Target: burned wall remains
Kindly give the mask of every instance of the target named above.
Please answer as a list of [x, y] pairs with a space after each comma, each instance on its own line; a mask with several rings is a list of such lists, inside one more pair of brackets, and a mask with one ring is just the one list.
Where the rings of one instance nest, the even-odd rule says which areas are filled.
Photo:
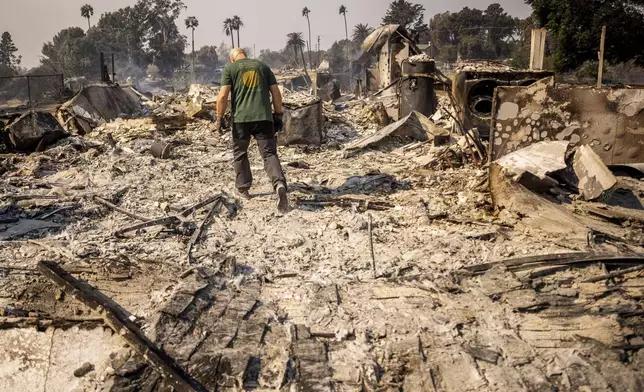
[[517, 70], [502, 66], [478, 65], [465, 65], [457, 71], [452, 88], [453, 95], [461, 113], [461, 120], [466, 128], [477, 128], [482, 137], [487, 138], [489, 134], [495, 88], [507, 86], [529, 86], [539, 80], [552, 76], [553, 72], [541, 71], [529, 71]]
[[606, 165], [630, 164], [644, 162], [644, 89], [599, 89], [583, 87], [557, 87], [553, 84], [542, 81], [528, 87], [504, 86], [496, 88], [492, 120], [493, 131], [490, 136], [491, 159], [495, 160], [511, 152], [522, 148], [530, 144], [546, 140], [568, 140], [572, 146], [589, 145]]
[[[363, 53], [354, 63], [362, 64], [364, 71], [365, 86], [367, 90], [372, 92], [380, 90], [390, 85], [400, 78], [402, 74], [402, 61], [413, 55], [420, 53], [411, 36], [403, 26], [399, 25], [384, 25], [372, 32], [365, 40], [362, 45]], [[368, 69], [372, 55], [377, 57], [375, 66]]]

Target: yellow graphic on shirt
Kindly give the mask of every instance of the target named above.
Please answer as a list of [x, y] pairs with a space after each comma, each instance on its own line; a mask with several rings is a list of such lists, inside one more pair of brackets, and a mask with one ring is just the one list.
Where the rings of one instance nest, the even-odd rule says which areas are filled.
[[249, 88], [254, 88], [258, 86], [260, 82], [260, 78], [258, 72], [254, 70], [250, 70], [252, 71], [245, 71], [242, 75], [242, 80], [244, 85]]

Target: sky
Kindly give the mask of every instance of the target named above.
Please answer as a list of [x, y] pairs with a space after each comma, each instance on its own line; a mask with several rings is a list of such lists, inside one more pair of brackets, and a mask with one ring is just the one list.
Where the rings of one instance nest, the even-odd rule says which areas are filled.
[[[306, 19], [301, 16], [301, 9], [306, 6], [310, 9], [312, 35], [314, 43], [320, 35], [322, 49], [328, 49], [333, 42], [344, 38], [344, 19], [337, 13], [341, 4], [347, 6], [347, 20], [350, 35], [352, 27], [359, 23], [367, 23], [371, 26], [379, 26], [391, 0], [246, 0], [242, 1], [184, 0], [187, 8], [181, 16], [180, 27], [185, 35], [189, 36], [183, 21], [187, 16], [196, 16], [200, 24], [195, 33], [195, 48], [205, 45], [219, 45], [222, 41], [230, 45], [230, 38], [222, 34], [222, 23], [225, 18], [238, 14], [245, 24], [240, 33], [242, 46], [252, 48], [255, 44], [256, 54], [262, 49], [280, 49], [284, 47], [287, 33], [302, 32], [307, 40], [308, 30]], [[3, 4], [0, 14], [0, 33], [9, 30], [23, 60], [23, 66], [30, 67], [38, 65], [43, 43], [50, 41], [55, 34], [65, 28], [75, 26], [87, 29], [87, 21], [80, 16], [80, 7], [87, 2], [93, 6], [95, 13], [92, 21], [96, 22], [102, 13], [135, 4], [137, 0], [0, 0]], [[521, 0], [411, 0], [425, 5], [425, 16], [426, 22], [437, 13], [448, 11], [454, 12], [466, 7], [484, 9], [492, 2], [498, 2], [511, 15], [524, 18], [530, 14], [530, 8]]]

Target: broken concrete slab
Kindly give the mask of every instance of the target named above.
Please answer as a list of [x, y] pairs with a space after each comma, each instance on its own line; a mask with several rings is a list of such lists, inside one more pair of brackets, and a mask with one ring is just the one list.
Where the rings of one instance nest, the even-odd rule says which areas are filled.
[[579, 179], [579, 191], [585, 200], [593, 200], [599, 198], [603, 193], [616, 185], [617, 180], [608, 167], [602, 162], [600, 157], [588, 145], [583, 145], [576, 151], [573, 162], [573, 166], [575, 173]]
[[418, 112], [414, 111], [402, 119], [396, 122], [391, 124], [372, 135], [367, 136], [352, 143], [345, 147], [345, 151], [360, 150], [378, 143], [382, 141], [387, 137], [395, 135], [408, 137], [420, 141], [434, 140], [436, 138], [444, 139], [449, 137], [449, 132], [442, 128], [436, 126], [425, 116]]
[[[58, 391], [66, 391], [91, 389], [92, 378], [98, 378], [109, 370], [112, 362], [108, 354], [117, 352], [123, 344], [111, 330], [105, 330], [102, 326], [90, 329], [75, 326], [71, 328], [47, 328], [44, 332], [34, 328], [21, 328], [5, 329], [0, 337], [0, 344], [3, 348], [0, 352], [0, 361], [2, 368], [0, 375], [0, 385], [4, 391], [35, 391], [39, 390]], [[71, 369], [79, 368], [85, 361], [93, 364], [96, 377], [76, 378]]]
[[322, 101], [317, 97], [311, 96], [307, 96], [304, 100], [292, 101], [285, 100], [284, 107], [284, 126], [282, 130], [278, 135], [278, 145], [284, 145], [302, 144], [307, 145], [320, 145], [322, 141], [323, 123], [323, 110]]
[[32, 110], [25, 113], [6, 126], [2, 132], [2, 138], [6, 146], [11, 150], [23, 152], [32, 152], [36, 150], [42, 150], [48, 145], [68, 135], [58, 122], [53, 115], [47, 112], [41, 112]]
[[581, 240], [586, 238], [587, 226], [571, 213], [560, 206], [531, 191], [521, 184], [508, 178], [503, 169], [498, 163], [492, 162], [490, 166], [490, 190], [495, 208], [505, 209], [522, 217], [522, 221], [530, 226], [546, 232], [559, 233], [569, 235], [570, 239]]
[[[151, 117], [152, 120], [157, 130], [167, 130], [165, 131], [183, 129], [187, 126], [189, 120], [185, 113], [175, 113], [170, 115], [155, 115]], [[195, 118], [199, 116], [198, 114], [195, 114]]]
[[526, 172], [537, 178], [555, 184], [556, 182], [548, 177], [548, 174], [567, 167], [565, 160], [566, 153], [569, 141], [543, 141], [513, 152], [500, 158], [495, 162], [508, 174], [516, 181], [520, 181], [526, 177]]

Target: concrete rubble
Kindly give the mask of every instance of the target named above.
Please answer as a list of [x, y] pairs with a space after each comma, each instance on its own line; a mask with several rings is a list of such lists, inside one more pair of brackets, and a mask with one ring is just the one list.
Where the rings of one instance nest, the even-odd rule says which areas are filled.
[[569, 142], [565, 141], [544, 141], [533, 144], [502, 157], [493, 163], [501, 167], [506, 175], [510, 176], [514, 181], [534, 190], [534, 189], [547, 190], [559, 184], [550, 174], [567, 168], [566, 160], [566, 155]]
[[[5, 151], [0, 154], [0, 342], [0, 390], [197, 391], [640, 391], [644, 389], [644, 315], [642, 302], [644, 282], [644, 186], [638, 178], [610, 172], [611, 163], [636, 163], [638, 152], [621, 145], [622, 157], [606, 154], [604, 137], [597, 143], [577, 135], [594, 134], [599, 115], [567, 103], [546, 83], [496, 87], [489, 150], [473, 127], [464, 126], [448, 94], [436, 94], [437, 110], [429, 116], [414, 112], [395, 122], [382, 99], [347, 95], [330, 102], [302, 91], [294, 75], [284, 93], [287, 111], [279, 151], [289, 186], [290, 214], [276, 214], [270, 181], [263, 173], [263, 161], [255, 149], [248, 150], [255, 181], [251, 200], [234, 199], [229, 133], [214, 132], [212, 117], [218, 86], [195, 85], [185, 91], [147, 99], [133, 90], [88, 90], [61, 108], [58, 116], [71, 134], [27, 155]], [[636, 138], [641, 110], [631, 91], [600, 91], [592, 96], [630, 120], [610, 123], [625, 131], [611, 140]], [[389, 38], [399, 27], [384, 28], [371, 40], [400, 52], [413, 47]], [[568, 96], [591, 94], [571, 87]]]
[[583, 196], [585, 200], [593, 200], [598, 198], [606, 191], [617, 185], [617, 180], [610, 170], [605, 166], [598, 155], [588, 146], [583, 145], [575, 152], [573, 167], [578, 179], [578, 183], [579, 193]]
[[519, 180], [521, 176], [529, 173], [543, 180], [549, 173], [566, 168], [565, 156], [568, 145], [568, 141], [545, 141], [536, 143], [507, 155], [495, 161], [509, 172], [515, 175], [515, 179]]

